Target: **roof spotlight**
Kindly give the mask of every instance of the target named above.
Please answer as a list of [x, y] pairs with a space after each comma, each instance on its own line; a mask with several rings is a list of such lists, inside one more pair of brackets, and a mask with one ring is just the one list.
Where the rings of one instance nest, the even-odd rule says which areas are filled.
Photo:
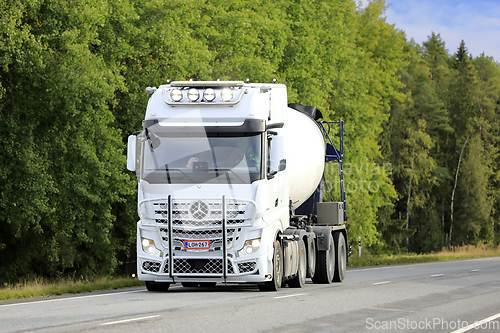
[[216, 95], [215, 96], [215, 92], [212, 88], [208, 88], [203, 92], [203, 96], [206, 101], [211, 102], [215, 99]]
[[199, 97], [199, 93], [197, 89], [193, 88], [191, 88], [188, 92], [188, 94], [187, 94], [190, 101], [193, 102], [197, 101]]
[[183, 94], [182, 96], [182, 91], [179, 89], [173, 89], [170, 94], [171, 99], [175, 102], [178, 102], [182, 100]]
[[221, 97], [224, 102], [229, 102], [233, 98], [233, 94], [231, 89], [229, 88], [224, 88], [221, 93]]

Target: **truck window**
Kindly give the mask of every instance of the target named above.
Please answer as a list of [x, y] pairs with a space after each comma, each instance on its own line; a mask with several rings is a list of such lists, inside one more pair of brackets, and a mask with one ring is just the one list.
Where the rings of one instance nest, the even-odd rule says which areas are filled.
[[[261, 134], [246, 136], [219, 137], [203, 136], [171, 136], [167, 133], [155, 132], [154, 136], [157, 141], [155, 145], [151, 145], [151, 140], [144, 136], [142, 144], [142, 153], [141, 178], [154, 183], [201, 183], [205, 182], [224, 183], [250, 183], [261, 178]], [[153, 133], [148, 133], [151, 138]]]

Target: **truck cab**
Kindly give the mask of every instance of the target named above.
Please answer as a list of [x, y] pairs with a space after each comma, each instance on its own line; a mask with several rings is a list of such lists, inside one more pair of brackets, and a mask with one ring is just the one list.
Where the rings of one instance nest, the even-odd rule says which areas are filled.
[[[289, 132], [289, 118], [297, 118], [297, 111], [287, 106], [286, 86], [281, 84], [244, 83], [240, 81], [176, 81], [159, 87], [146, 89], [150, 95], [142, 130], [128, 137], [127, 168], [137, 174], [138, 186], [137, 260], [138, 279], [145, 281], [149, 290], [167, 289], [170, 284], [180, 282], [185, 286], [214, 285], [218, 283], [255, 283], [263, 290], [278, 290], [286, 280], [297, 280], [301, 263], [300, 247], [303, 242], [302, 279], [313, 274], [306, 258], [306, 247], [316, 240], [317, 233], [293, 225], [294, 209], [300, 207], [316, 191], [324, 170], [326, 145], [321, 129], [314, 132], [317, 144], [306, 148], [308, 156], [296, 156], [293, 151], [301, 134]], [[315, 243], [314, 255], [309, 260], [316, 260], [318, 248]], [[301, 175], [291, 182], [290, 173]], [[313, 121], [308, 126], [318, 126]], [[309, 140], [312, 133], [305, 133]]]

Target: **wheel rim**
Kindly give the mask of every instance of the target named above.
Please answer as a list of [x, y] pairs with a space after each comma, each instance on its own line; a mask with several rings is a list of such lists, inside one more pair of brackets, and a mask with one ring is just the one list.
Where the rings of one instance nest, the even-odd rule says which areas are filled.
[[333, 242], [330, 245], [330, 247], [328, 255], [328, 277], [331, 281], [333, 279], [335, 268], [335, 250]]
[[307, 269], [309, 270], [310, 277], [314, 276], [316, 267], [316, 250], [315, 246], [314, 241], [312, 241], [309, 246], [308, 253], [309, 258], [308, 261], [308, 265]]
[[305, 253], [305, 248], [302, 248], [302, 254], [300, 257], [300, 269], [299, 273], [300, 275], [300, 279], [303, 281], [305, 281], [307, 273], [307, 261], [304, 251]]
[[342, 243], [340, 248], [339, 261], [339, 272], [341, 276], [342, 280], [343, 279], [346, 269], [346, 252], [345, 245], [346, 244]]
[[[276, 256], [275, 271], [276, 276], [275, 278], [276, 282], [280, 287], [281, 285], [282, 280], [281, 269], [281, 252], [279, 248], [275, 251], [277, 251]], [[280, 246], [278, 243], [276, 246]]]

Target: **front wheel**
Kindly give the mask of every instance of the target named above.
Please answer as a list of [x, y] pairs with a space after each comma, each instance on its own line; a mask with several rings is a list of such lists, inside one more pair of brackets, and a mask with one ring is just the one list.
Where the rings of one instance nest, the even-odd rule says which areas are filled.
[[276, 241], [274, 248], [273, 257], [273, 276], [271, 281], [268, 281], [263, 284], [259, 285], [259, 291], [277, 291], [281, 288], [283, 277], [283, 253], [280, 242]]

